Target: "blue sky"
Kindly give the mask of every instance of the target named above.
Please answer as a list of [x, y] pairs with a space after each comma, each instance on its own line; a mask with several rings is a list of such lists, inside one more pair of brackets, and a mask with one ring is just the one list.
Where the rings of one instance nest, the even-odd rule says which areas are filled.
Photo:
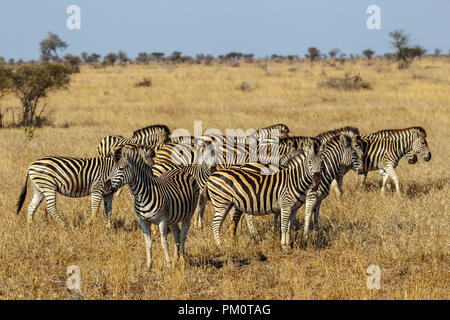
[[[51, 31], [57, 34], [70, 45], [63, 53], [79, 54], [83, 51], [99, 53], [103, 56], [110, 52], [125, 51], [132, 59], [140, 52], [162, 51], [168, 54], [176, 50], [189, 55], [200, 53], [217, 55], [234, 51], [252, 53], [257, 57], [263, 57], [275, 53], [284, 55], [293, 54], [304, 56], [308, 47], [314, 46], [325, 52], [337, 47], [347, 54], [360, 54], [364, 49], [371, 48], [377, 54], [394, 51], [389, 45], [389, 31], [401, 28], [411, 34], [412, 44], [420, 44], [431, 52], [438, 47], [446, 54], [450, 48], [450, 0], [421, 1], [413, 0], [376, 0], [306, 1], [280, 0], [274, 1], [260, 0], [256, 1], [232, 0], [192, 0], [188, 1], [172, 0], [159, 1], [65, 0], [3, 0], [0, 4], [0, 56], [26, 60], [39, 58], [39, 42]], [[366, 7], [374, 4], [381, 8], [381, 30], [369, 30], [366, 26]], [[69, 16], [66, 12], [67, 7], [73, 4], [81, 8], [81, 30], [69, 30], [66, 26], [66, 21]]]

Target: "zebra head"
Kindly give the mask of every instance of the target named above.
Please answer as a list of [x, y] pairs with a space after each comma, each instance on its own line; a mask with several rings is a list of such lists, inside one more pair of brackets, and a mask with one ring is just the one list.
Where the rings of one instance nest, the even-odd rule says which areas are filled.
[[319, 140], [315, 138], [310, 138], [305, 144], [303, 148], [303, 152], [305, 153], [307, 166], [308, 174], [312, 176], [313, 180], [313, 184], [312, 189], [317, 190], [321, 181], [322, 177], [323, 164], [321, 156], [326, 147], [326, 143], [321, 144]]
[[363, 153], [360, 141], [358, 136], [343, 134], [341, 134], [339, 138], [341, 145], [344, 146], [343, 163], [346, 166], [357, 172], [358, 174], [362, 174], [364, 171], [363, 163], [362, 159], [364, 154]]
[[416, 130], [418, 131], [417, 132], [413, 141], [412, 147], [412, 151], [416, 154], [421, 156], [427, 162], [431, 160], [431, 153], [428, 146], [426, 139], [426, 133], [424, 129], [420, 128]]
[[[137, 168], [144, 168], [154, 163], [150, 155], [153, 154], [152, 149], [142, 145], [126, 144], [114, 148], [114, 165], [104, 185], [105, 192], [113, 193], [123, 186], [132, 183], [135, 179]], [[150, 151], [145, 152], [139, 148], [149, 149]]]
[[416, 163], [417, 163], [418, 159], [417, 155], [413, 152], [408, 152], [405, 156], [405, 158], [408, 162], [408, 164], [412, 165]]

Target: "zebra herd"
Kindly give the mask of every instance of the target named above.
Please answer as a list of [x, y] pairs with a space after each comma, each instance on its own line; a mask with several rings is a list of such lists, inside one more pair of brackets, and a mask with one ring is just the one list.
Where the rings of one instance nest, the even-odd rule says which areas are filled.
[[134, 205], [144, 236], [147, 254], [147, 267], [152, 265], [152, 253], [151, 224], [158, 225], [167, 263], [171, 262], [167, 239], [168, 229], [173, 235], [178, 255], [184, 256], [185, 243], [191, 220], [195, 213], [197, 227], [201, 227], [207, 199], [211, 201], [215, 213], [212, 222], [212, 228], [217, 247], [221, 247], [219, 231], [226, 216], [230, 213], [234, 235], [238, 223], [244, 214], [251, 234], [256, 235], [252, 216], [274, 214], [274, 227], [278, 229], [277, 222], [280, 215], [281, 245], [285, 249], [291, 244], [290, 230], [298, 209], [305, 204], [303, 238], [307, 239], [310, 220], [317, 229], [321, 204], [333, 187], [338, 196], [342, 196], [343, 177], [350, 169], [361, 175], [363, 184], [369, 171], [379, 170], [382, 177], [382, 193], [390, 177], [394, 182], [397, 193], [401, 192], [395, 170], [401, 158], [407, 159], [409, 164], [417, 163], [418, 155], [428, 162], [431, 158], [424, 129], [420, 127], [385, 130], [362, 136], [358, 129], [349, 126], [321, 133], [314, 137], [291, 136], [289, 128], [283, 124], [276, 124], [243, 136], [230, 137], [215, 133], [207, 133], [200, 137], [174, 137], [166, 125], [154, 125], [135, 131], [132, 137], [110, 136], [103, 138], [98, 146], [99, 158], [78, 158], [55, 156], [45, 157], [31, 163], [17, 205], [18, 214], [25, 200], [29, 178], [34, 189], [34, 195], [28, 207], [27, 223], [31, 223], [36, 210], [45, 196], [48, 212], [61, 226], [66, 225], [56, 211], [56, 193], [71, 197], [91, 196], [91, 214], [87, 221], [90, 225], [103, 199], [107, 222], [110, 227], [113, 194], [127, 184], [135, 200]]

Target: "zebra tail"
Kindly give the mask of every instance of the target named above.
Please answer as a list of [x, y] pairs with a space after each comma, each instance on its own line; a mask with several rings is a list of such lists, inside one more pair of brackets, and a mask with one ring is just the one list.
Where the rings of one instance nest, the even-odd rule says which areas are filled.
[[17, 204], [17, 209], [16, 214], [20, 214], [19, 213], [22, 207], [26, 197], [28, 180], [29, 174], [27, 173], [24, 185], [22, 188]]

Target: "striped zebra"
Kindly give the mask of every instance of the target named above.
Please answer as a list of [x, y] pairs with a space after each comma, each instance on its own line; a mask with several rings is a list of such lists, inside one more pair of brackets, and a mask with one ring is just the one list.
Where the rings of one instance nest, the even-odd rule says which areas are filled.
[[[321, 142], [325, 142], [339, 134], [344, 134], [356, 139], [362, 149], [362, 143], [360, 139], [360, 133], [358, 128], [349, 126], [345, 126], [337, 129], [327, 131], [320, 134], [316, 136]], [[341, 166], [336, 177], [333, 181], [331, 186], [335, 192], [338, 197], [343, 197], [343, 191], [342, 187], [343, 183], [343, 178], [348, 171], [353, 168], [350, 166]]]
[[392, 135], [388, 138], [362, 138], [364, 146], [364, 172], [362, 177], [361, 184], [365, 185], [366, 176], [369, 171], [378, 170], [382, 176], [382, 183], [381, 192], [384, 193], [386, 184], [390, 177], [394, 182], [397, 194], [400, 194], [399, 180], [395, 170], [401, 158], [408, 154], [416, 154], [420, 156], [426, 161], [430, 161], [431, 157], [431, 153], [428, 146], [426, 138], [426, 131], [421, 127], [411, 127], [411, 128], [392, 130]]
[[115, 161], [110, 157], [86, 158], [74, 158], [66, 157], [52, 156], [42, 158], [33, 162], [29, 167], [24, 184], [17, 203], [17, 214], [19, 213], [24, 203], [27, 191], [28, 179], [29, 178], [34, 189], [34, 195], [29, 205], [28, 210], [27, 222], [31, 223], [36, 210], [45, 196], [48, 211], [51, 215], [61, 226], [66, 225], [58, 215], [56, 207], [56, 193], [71, 197], [80, 197], [91, 195], [91, 215], [88, 221], [90, 224], [98, 211], [102, 198], [104, 200], [105, 212], [109, 227], [111, 224], [111, 219], [110, 214], [112, 205], [113, 195], [104, 194], [104, 182], [109, 175]]
[[[382, 138], [401, 139], [401, 135], [402, 131], [407, 129], [385, 129], [369, 134], [365, 135], [361, 135], [361, 138], [366, 139]], [[408, 164], [412, 165], [417, 163], [418, 159], [417, 154], [412, 151], [406, 153], [404, 157], [408, 162]]]
[[[115, 164], [104, 187], [112, 193], [124, 185], [128, 184], [135, 198], [135, 211], [139, 219], [141, 228], [144, 234], [147, 254], [147, 267], [150, 268], [152, 264], [152, 253], [151, 224], [158, 224], [160, 231], [161, 241], [167, 264], [171, 262], [167, 238], [168, 227], [172, 233], [177, 247], [177, 254], [184, 256], [185, 242], [190, 225], [190, 221], [195, 209], [199, 194], [199, 187], [194, 177], [177, 169], [170, 170], [158, 177], [153, 175], [151, 166], [136, 152], [135, 146], [124, 145], [115, 148]], [[182, 222], [181, 232], [178, 226], [178, 222]]]
[[[330, 187], [332, 183], [341, 172], [342, 167], [350, 168], [360, 174], [363, 172], [363, 166], [362, 159], [364, 155], [357, 137], [352, 134], [338, 134], [331, 138], [329, 136], [327, 140], [323, 140], [322, 144], [324, 148], [321, 154], [322, 160], [322, 178], [317, 190], [317, 200], [315, 205], [312, 209], [314, 212], [314, 218], [313, 222], [315, 227], [318, 227], [319, 214], [321, 202], [329, 193]], [[303, 237], [307, 239], [310, 217], [309, 211], [306, 211], [304, 224]], [[253, 217], [246, 214], [247, 224], [252, 235], [256, 237], [256, 232], [253, 223]], [[237, 212], [233, 218], [235, 222], [234, 227], [234, 231], [240, 218], [241, 212]], [[274, 224], [277, 220], [275, 213]], [[300, 203], [300, 207], [304, 203]]]
[[207, 183], [207, 190], [215, 210], [212, 227], [217, 246], [221, 247], [219, 232], [221, 226], [226, 216], [233, 206], [238, 215], [244, 213], [252, 215], [264, 215], [272, 213], [281, 212], [281, 244], [284, 249], [290, 244], [290, 228], [297, 209], [302, 201], [306, 201], [307, 216], [316, 202], [316, 191], [321, 178], [321, 158], [322, 146], [319, 150], [319, 142], [314, 139], [312, 145], [304, 148], [304, 152], [294, 157], [290, 162], [288, 168], [271, 175], [264, 175], [257, 170], [248, 170], [244, 168], [234, 167], [218, 170], [211, 175]]
[[[223, 169], [237, 164], [254, 163], [272, 164], [279, 167], [287, 159], [282, 159], [295, 151], [291, 141], [268, 138], [260, 139], [260, 143], [253, 149], [249, 144], [239, 143], [237, 139], [232, 140], [228, 138], [226, 139], [221, 136], [217, 136], [214, 138], [226, 140], [226, 143], [216, 145], [207, 140], [210, 137], [202, 137], [196, 140], [188, 139], [188, 144], [172, 142], [156, 147], [154, 160], [156, 164], [168, 163], [186, 166], [201, 163], [206, 153], [210, 158], [209, 163], [215, 163], [215, 169]], [[205, 191], [205, 184], [198, 180], [201, 190], [199, 200], [199, 204], [195, 213], [197, 227], [202, 229], [203, 223], [202, 221], [207, 200]], [[210, 174], [210, 169], [206, 169], [200, 174], [205, 177]]]
[[157, 145], [163, 144], [169, 141], [170, 131], [168, 127], [164, 125], [151, 125], [134, 131], [131, 138], [126, 138], [120, 135], [108, 136], [104, 137], [100, 142], [98, 146], [98, 152], [101, 157], [106, 157], [114, 147], [123, 144], [135, 144], [156, 146]]

